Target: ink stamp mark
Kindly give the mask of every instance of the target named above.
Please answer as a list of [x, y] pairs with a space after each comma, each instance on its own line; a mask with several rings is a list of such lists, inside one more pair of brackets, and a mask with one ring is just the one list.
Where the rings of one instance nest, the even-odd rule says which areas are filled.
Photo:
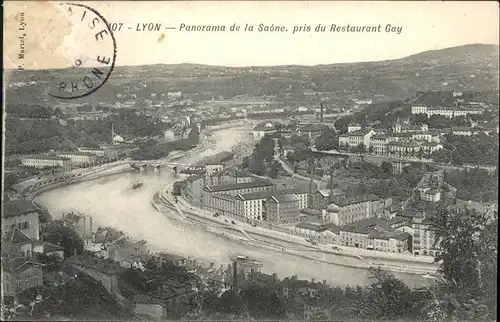
[[71, 3], [61, 3], [69, 20], [71, 21], [71, 32], [65, 37], [64, 44], [60, 47], [66, 57], [69, 65], [64, 69], [60, 71], [52, 78], [48, 94], [54, 98], [65, 99], [75, 99], [87, 96], [97, 91], [107, 82], [111, 75], [115, 65], [117, 49], [115, 37], [106, 19], [96, 10], [86, 5]]

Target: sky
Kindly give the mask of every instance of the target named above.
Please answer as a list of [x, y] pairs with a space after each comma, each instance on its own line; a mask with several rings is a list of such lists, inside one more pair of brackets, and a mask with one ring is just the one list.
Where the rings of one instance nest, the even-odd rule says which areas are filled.
[[[425, 51], [476, 43], [499, 44], [499, 6], [495, 1], [479, 2], [440, 2], [436, 1], [400, 2], [329, 2], [325, 1], [263, 2], [254, 1], [196, 2], [103, 1], [99, 2], [78, 2], [96, 9], [108, 22], [122, 24], [121, 30], [114, 31], [117, 51], [116, 65], [133, 65], [191, 63], [228, 66], [310, 65], [395, 59]], [[67, 12], [59, 8], [57, 4], [44, 1], [30, 2], [10, 2], [5, 2], [4, 15], [4, 66], [15, 68], [21, 64], [25, 68], [64, 68], [78, 55], [94, 57], [96, 51], [109, 52], [110, 44], [94, 48], [88, 35], [82, 34], [82, 27], [77, 20], [66, 18]], [[226, 25], [226, 32], [196, 32], [180, 31], [179, 26], [183, 23], [187, 25]], [[381, 26], [381, 32], [329, 32], [332, 24], [339, 26]], [[260, 32], [256, 29], [260, 23], [268, 25], [283, 25], [287, 32]], [[161, 23], [160, 31], [137, 31], [137, 23]], [[20, 34], [24, 35], [25, 57], [19, 60]], [[292, 33], [294, 26], [311, 26], [311, 32]], [[401, 27], [400, 32], [386, 32], [385, 28], [389, 23], [393, 27]], [[313, 32], [318, 23], [326, 27], [326, 32]], [[234, 24], [240, 25], [240, 31], [229, 31], [229, 27]], [[255, 26], [254, 32], [244, 31], [246, 24]], [[19, 30], [21, 20], [26, 23], [24, 30]]]

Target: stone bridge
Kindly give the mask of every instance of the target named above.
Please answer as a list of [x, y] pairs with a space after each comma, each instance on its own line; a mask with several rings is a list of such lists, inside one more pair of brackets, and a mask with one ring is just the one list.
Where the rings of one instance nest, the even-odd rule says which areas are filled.
[[130, 165], [133, 169], [141, 171], [152, 170], [158, 172], [165, 168], [172, 169], [178, 176], [182, 170], [197, 170], [202, 167], [177, 162], [157, 160], [140, 160], [142, 161], [130, 162]]

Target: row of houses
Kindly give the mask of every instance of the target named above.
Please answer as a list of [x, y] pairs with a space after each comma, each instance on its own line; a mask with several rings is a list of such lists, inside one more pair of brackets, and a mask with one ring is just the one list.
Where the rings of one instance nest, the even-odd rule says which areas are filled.
[[39, 218], [41, 214], [40, 209], [29, 200], [20, 200], [10, 201], [3, 203], [2, 220], [2, 292], [4, 296], [14, 297], [23, 292], [27, 289], [43, 285], [43, 270], [44, 264], [40, 263], [39, 258], [41, 254], [48, 256], [56, 256], [64, 261], [64, 247], [44, 241], [40, 239], [40, 222]]
[[301, 220], [300, 209], [307, 207], [304, 200], [307, 199], [307, 192], [299, 192], [289, 193], [285, 191], [277, 191], [275, 185], [271, 182], [263, 180], [253, 181], [240, 183], [209, 186], [205, 187], [202, 205], [202, 208], [209, 210], [222, 215], [226, 215], [247, 222], [265, 221], [276, 225], [297, 223]]
[[99, 160], [108, 159], [106, 160], [116, 159], [126, 154], [128, 148], [117, 146], [102, 146], [98, 148], [82, 147], [78, 148], [78, 151], [64, 151], [28, 156], [22, 158], [22, 163], [24, 166], [37, 168], [58, 167], [65, 169], [70, 169], [74, 167], [78, 167], [84, 165], [88, 166], [96, 164]]
[[359, 248], [378, 251], [397, 253], [407, 253], [415, 255], [434, 256], [438, 254], [440, 246], [435, 244], [435, 237], [425, 220], [432, 214], [399, 211], [397, 216], [389, 219], [385, 218], [369, 218], [341, 226], [330, 223], [324, 223], [321, 221], [305, 223], [307, 222], [300, 223], [295, 226], [294, 233], [321, 244], [325, 244]]
[[363, 128], [356, 124], [349, 126], [348, 130], [349, 132], [339, 136], [339, 146], [347, 148], [356, 148], [361, 145], [366, 149], [374, 153], [384, 155], [403, 155], [420, 152], [425, 153], [431, 153], [444, 147], [440, 144], [442, 135], [448, 133], [434, 130], [429, 131], [426, 125], [417, 125], [401, 124], [397, 123], [392, 130], [368, 128]]
[[[289, 138], [294, 134], [301, 136], [306, 134], [311, 141], [329, 127], [324, 124], [320, 123], [303, 123], [305, 124], [298, 123], [296, 127], [292, 129], [280, 129], [280, 133], [285, 137]], [[259, 142], [264, 136], [278, 132], [278, 128], [273, 123], [269, 122], [260, 124], [254, 127], [252, 131], [254, 142]]]
[[425, 114], [429, 117], [435, 115], [439, 115], [444, 116], [448, 118], [452, 118], [460, 116], [475, 115], [479, 115], [483, 114], [483, 109], [475, 106], [430, 106], [417, 104], [413, 104], [411, 110], [412, 108], [412, 114]]
[[90, 165], [95, 164], [97, 160], [97, 156], [95, 154], [88, 152], [60, 152], [51, 154], [43, 155], [37, 155], [24, 157], [21, 162], [24, 166], [37, 168], [56, 167], [60, 167], [65, 169], [69, 169], [76, 166], [85, 165]]

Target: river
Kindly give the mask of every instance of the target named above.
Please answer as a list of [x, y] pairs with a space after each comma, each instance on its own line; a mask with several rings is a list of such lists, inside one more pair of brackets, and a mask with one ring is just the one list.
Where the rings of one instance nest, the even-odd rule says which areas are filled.
[[[262, 270], [267, 273], [276, 272], [280, 278], [296, 274], [298, 278], [307, 279], [314, 278], [318, 281], [326, 280], [331, 285], [342, 286], [365, 285], [373, 281], [370, 274], [367, 270], [329, 264], [232, 242], [224, 238], [180, 222], [170, 220], [152, 207], [150, 201], [153, 194], [175, 180], [174, 175], [168, 171], [158, 172], [146, 171], [144, 172], [129, 172], [71, 185], [49, 191], [38, 196], [35, 201], [48, 208], [53, 217], [58, 218], [64, 213], [72, 211], [84, 213], [93, 217], [95, 231], [98, 225], [109, 226], [121, 230], [133, 239], [145, 239], [153, 251], [162, 251], [213, 261], [218, 265], [229, 265], [228, 253], [233, 252], [242, 253], [259, 259], [263, 264]], [[222, 151], [226, 151], [243, 140], [248, 140], [248, 132], [228, 129], [213, 133], [212, 138], [217, 140], [216, 147], [184, 160], [190, 163]], [[412, 287], [427, 285], [429, 281], [417, 275], [393, 273]], [[132, 183], [138, 180], [144, 182], [144, 186], [136, 190], [131, 189]]]

